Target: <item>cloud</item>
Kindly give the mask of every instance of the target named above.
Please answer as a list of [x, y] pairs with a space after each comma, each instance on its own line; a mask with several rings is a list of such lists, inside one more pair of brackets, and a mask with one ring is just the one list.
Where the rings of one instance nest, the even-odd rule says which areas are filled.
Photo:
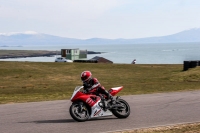
[[119, 3], [114, 0], [83, 0], [50, 0], [52, 1], [44, 0], [17, 0], [13, 1], [5, 1], [2, 3], [0, 3], [2, 8], [1, 9], [2, 12], [0, 14], [1, 17], [6, 17], [6, 16], [10, 17], [23, 18], [43, 18], [50, 19], [54, 17], [59, 18], [68, 17], [72, 18], [78, 16], [76, 17], [88, 18], [95, 17], [104, 13], [108, 10], [118, 5]]
[[160, 0], [93, 0], [12, 0], [0, 0], [0, 23], [1, 27], [0, 32], [19, 32], [32, 30], [38, 32], [51, 34], [68, 37], [87, 38], [95, 37], [106, 38], [134, 38], [152, 36], [171, 34], [183, 30], [198, 27], [200, 27], [200, 19], [198, 15], [200, 14], [200, 0], [168, 0], [164, 1]]

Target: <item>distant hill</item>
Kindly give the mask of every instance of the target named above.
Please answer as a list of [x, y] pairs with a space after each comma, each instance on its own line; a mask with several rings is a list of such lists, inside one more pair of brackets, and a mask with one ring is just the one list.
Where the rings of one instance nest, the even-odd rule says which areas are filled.
[[0, 34], [0, 47], [15, 46], [35, 45], [50, 45], [69, 44], [130, 44], [149, 43], [171, 43], [190, 42], [200, 42], [200, 28], [196, 28], [198, 29], [193, 29], [187, 30], [174, 34], [165, 36], [153, 37], [144, 38], [132, 39], [112, 39], [96, 38], [86, 39], [84, 40], [82, 39], [68, 38], [56, 36], [45, 34], [38, 33], [34, 32], [23, 33], [5, 34]]
[[12, 45], [16, 46], [25, 45], [44, 45], [61, 44], [69, 44], [80, 43], [83, 41], [79, 39], [77, 39], [67, 38], [55, 36], [46, 34], [36, 33], [32, 34], [22, 33], [15, 33], [17, 34], [5, 35], [0, 35], [0, 46], [8, 46]]

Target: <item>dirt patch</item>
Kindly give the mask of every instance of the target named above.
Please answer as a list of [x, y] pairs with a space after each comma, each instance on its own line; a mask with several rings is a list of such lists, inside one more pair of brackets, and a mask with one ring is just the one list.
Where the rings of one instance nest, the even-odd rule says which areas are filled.
[[190, 123], [188, 124], [181, 124], [177, 125], [165, 126], [158, 127], [148, 128], [141, 129], [129, 130], [123, 131], [111, 132], [114, 133], [200, 133], [200, 123]]

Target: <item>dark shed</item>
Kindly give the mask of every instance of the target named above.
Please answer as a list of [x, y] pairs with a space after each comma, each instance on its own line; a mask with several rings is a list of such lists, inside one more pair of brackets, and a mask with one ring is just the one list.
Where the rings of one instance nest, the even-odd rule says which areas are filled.
[[102, 57], [96, 56], [91, 59], [89, 60], [93, 60], [98, 62], [96, 63], [113, 63], [113, 62], [109, 60]]

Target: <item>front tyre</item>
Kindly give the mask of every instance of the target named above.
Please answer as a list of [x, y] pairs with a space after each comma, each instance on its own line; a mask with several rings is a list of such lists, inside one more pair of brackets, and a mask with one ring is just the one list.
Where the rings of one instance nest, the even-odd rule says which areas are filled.
[[77, 121], [80, 122], [86, 121], [89, 117], [89, 111], [85, 104], [81, 102], [75, 102], [77, 103], [73, 103], [70, 107], [69, 111], [72, 118]]
[[116, 105], [120, 105], [122, 107], [117, 107], [117, 108], [112, 110], [112, 112], [116, 117], [121, 118], [127, 118], [130, 114], [130, 107], [128, 103], [124, 100], [123, 99], [119, 99], [116, 101]]

